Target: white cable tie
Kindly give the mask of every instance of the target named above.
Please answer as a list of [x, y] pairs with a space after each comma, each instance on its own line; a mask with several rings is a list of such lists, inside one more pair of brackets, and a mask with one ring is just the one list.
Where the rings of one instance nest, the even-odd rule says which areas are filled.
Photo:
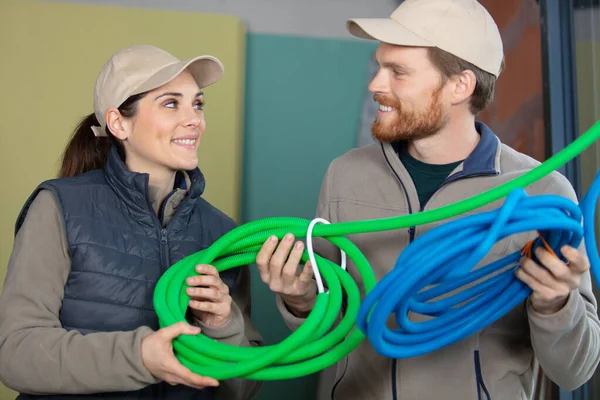
[[[310, 261], [313, 268], [318, 289], [319, 293], [324, 293], [325, 291], [323, 281], [315, 258], [312, 240], [312, 233], [314, 226], [318, 223], [330, 224], [330, 222], [322, 218], [314, 218], [310, 223], [308, 227], [306, 238], [307, 242], [307, 249]], [[340, 249], [341, 255], [341, 269], [346, 270], [347, 266], [346, 259], [346, 255], [344, 251]]]

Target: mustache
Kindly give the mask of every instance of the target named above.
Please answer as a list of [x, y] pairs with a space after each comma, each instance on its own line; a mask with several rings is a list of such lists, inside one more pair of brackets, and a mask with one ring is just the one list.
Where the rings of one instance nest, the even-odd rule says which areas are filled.
[[399, 108], [399, 103], [396, 101], [392, 99], [388, 98], [383, 95], [379, 94], [375, 94], [374, 96], [373, 94], [373, 100], [381, 105], [390, 107], [395, 108]]

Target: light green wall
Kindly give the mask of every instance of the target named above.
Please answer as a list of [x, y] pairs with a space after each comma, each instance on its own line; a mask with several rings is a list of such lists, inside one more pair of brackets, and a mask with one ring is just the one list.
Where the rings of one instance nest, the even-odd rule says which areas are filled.
[[[201, 167], [207, 179], [206, 197], [225, 212], [239, 220], [240, 176], [241, 171], [243, 80], [245, 53], [244, 27], [237, 17], [111, 7], [10, 0], [0, 0], [0, 85], [2, 92], [0, 99], [0, 181], [3, 187], [0, 215], [0, 289], [3, 283], [13, 242], [14, 222], [26, 198], [41, 181], [55, 176], [59, 157], [77, 121], [92, 111], [94, 82], [101, 67], [115, 50], [134, 44], [147, 43], [161, 47], [182, 58], [203, 54], [214, 54], [224, 63], [226, 70], [223, 80], [205, 90], [207, 128], [200, 151]], [[14, 399], [14, 393], [0, 386], [0, 400]]]

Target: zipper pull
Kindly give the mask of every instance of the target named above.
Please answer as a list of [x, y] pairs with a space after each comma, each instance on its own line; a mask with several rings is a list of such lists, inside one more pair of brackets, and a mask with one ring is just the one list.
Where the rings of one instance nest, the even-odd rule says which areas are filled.
[[415, 226], [411, 226], [408, 231], [410, 240], [412, 242], [414, 240], [415, 234]]
[[162, 228], [161, 233], [160, 243], [165, 245], [168, 244], [167, 235], [167, 230]]

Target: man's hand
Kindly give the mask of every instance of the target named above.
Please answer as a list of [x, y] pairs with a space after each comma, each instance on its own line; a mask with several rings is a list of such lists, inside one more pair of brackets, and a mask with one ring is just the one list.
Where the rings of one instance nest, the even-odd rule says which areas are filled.
[[530, 297], [532, 308], [537, 312], [543, 314], [553, 314], [562, 309], [566, 303], [572, 290], [579, 288], [581, 277], [590, 267], [589, 260], [584, 254], [569, 246], [563, 246], [560, 251], [569, 262], [566, 264], [543, 248], [538, 247], [535, 254], [543, 265], [543, 267], [530, 258], [524, 257], [520, 261], [521, 266], [516, 271], [516, 276], [530, 287], [533, 291]]
[[315, 304], [317, 291], [315, 282], [312, 278], [313, 272], [310, 262], [307, 262], [302, 270], [300, 270], [300, 263], [304, 248], [303, 242], [299, 241], [294, 244], [295, 237], [291, 234], [287, 234], [279, 244], [276, 236], [270, 237], [263, 245], [257, 256], [256, 261], [262, 281], [274, 292], [280, 295], [291, 311], [298, 316], [304, 315], [312, 310]]

